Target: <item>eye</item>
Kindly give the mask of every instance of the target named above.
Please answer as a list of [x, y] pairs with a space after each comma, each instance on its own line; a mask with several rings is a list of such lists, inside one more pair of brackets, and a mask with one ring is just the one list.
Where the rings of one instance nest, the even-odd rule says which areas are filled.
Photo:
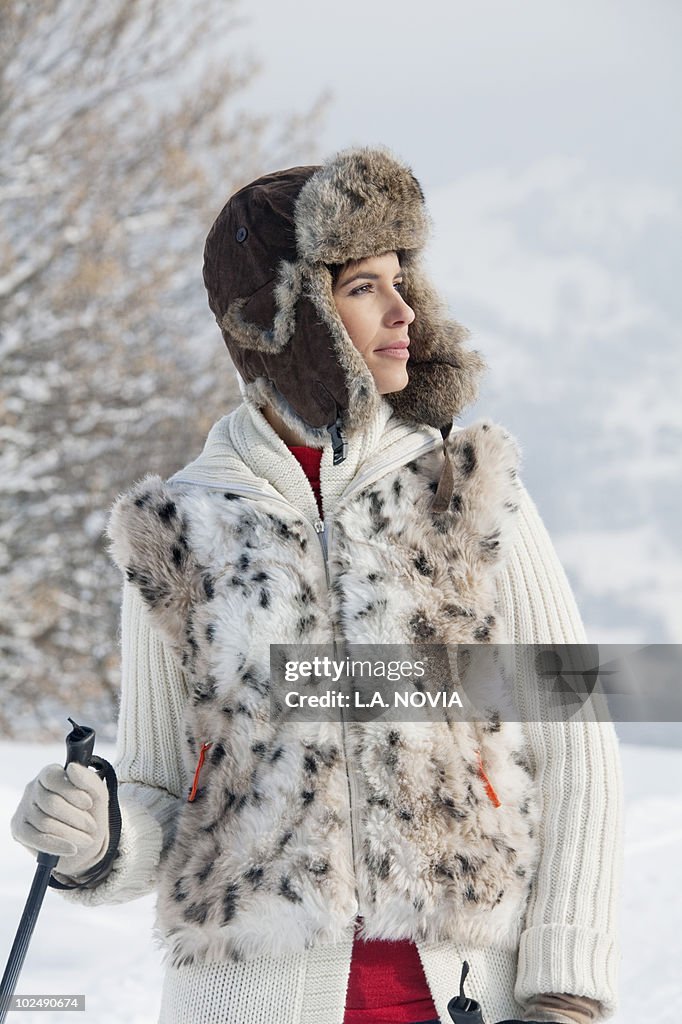
[[[352, 295], [365, 294], [367, 290], [372, 288], [372, 284], [365, 284], [354, 289], [348, 294]], [[404, 281], [394, 282], [394, 287], [399, 291], [403, 290], [405, 286]]]

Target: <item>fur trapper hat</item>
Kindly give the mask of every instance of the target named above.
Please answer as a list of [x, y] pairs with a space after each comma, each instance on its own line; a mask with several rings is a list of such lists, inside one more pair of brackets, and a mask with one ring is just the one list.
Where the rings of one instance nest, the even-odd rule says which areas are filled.
[[403, 296], [416, 315], [410, 327], [409, 382], [403, 390], [384, 396], [402, 418], [440, 428], [446, 438], [454, 417], [476, 398], [478, 379], [486, 364], [479, 353], [463, 347], [469, 332], [452, 319], [421, 268], [421, 256], [431, 227], [423, 192], [411, 170], [384, 147], [359, 147], [342, 150], [320, 166], [299, 166], [268, 174], [239, 189], [227, 202], [209, 232], [204, 252], [204, 279], [211, 307], [242, 381], [242, 391], [260, 406], [269, 401], [285, 422], [311, 445], [323, 445], [328, 430], [334, 443], [335, 461], [342, 460], [344, 435], [363, 428], [376, 411], [380, 396], [369, 368], [351, 340], [335, 307], [330, 266], [396, 251], [403, 271]]

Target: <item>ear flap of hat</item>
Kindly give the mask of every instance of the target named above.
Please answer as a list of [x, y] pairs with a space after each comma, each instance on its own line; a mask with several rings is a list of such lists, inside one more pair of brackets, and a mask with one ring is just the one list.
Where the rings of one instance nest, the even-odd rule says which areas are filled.
[[219, 321], [227, 347], [242, 378], [247, 384], [261, 378], [269, 380], [269, 399], [292, 427], [304, 432], [306, 426], [327, 428], [343, 411], [345, 428], [353, 430], [368, 422], [378, 403], [378, 397], [369, 368], [349, 337], [337, 312], [332, 292], [331, 274], [325, 265], [305, 268], [282, 263], [279, 268], [278, 280], [271, 282], [248, 301], [236, 300]]
[[399, 416], [439, 428], [448, 424], [476, 399], [481, 376], [488, 367], [479, 351], [465, 348], [463, 343], [471, 336], [469, 330], [447, 316], [446, 307], [422, 271], [418, 257], [410, 252], [401, 254], [401, 261], [405, 282], [404, 299], [415, 312], [415, 320], [410, 326], [410, 356], [407, 368], [409, 381], [405, 389], [385, 396]]
[[312, 427], [325, 427], [336, 420], [338, 404], [342, 409], [347, 403], [347, 392], [345, 379], [331, 344], [328, 330], [320, 323], [319, 314], [308, 298], [301, 295], [295, 305], [295, 331], [285, 345], [268, 346], [258, 343], [249, 348], [245, 342], [246, 329], [251, 328], [251, 342], [273, 337], [255, 324], [241, 324], [238, 337], [234, 327], [234, 308], [229, 324], [222, 320], [223, 336], [231, 356], [243, 380], [248, 383], [264, 377], [288, 400], [288, 406]]
[[[363, 428], [377, 411], [379, 396], [370, 370], [365, 360], [353, 343], [339, 315], [334, 298], [331, 272], [325, 264], [319, 264], [304, 271], [303, 296], [297, 307], [296, 325], [291, 342], [292, 349], [300, 353], [301, 365], [308, 365], [308, 379], [319, 364], [319, 352], [323, 346], [329, 359], [328, 366], [319, 373], [319, 387], [326, 387], [335, 397], [339, 412], [343, 412], [344, 428], [353, 431]], [[335, 415], [325, 423], [334, 422]]]

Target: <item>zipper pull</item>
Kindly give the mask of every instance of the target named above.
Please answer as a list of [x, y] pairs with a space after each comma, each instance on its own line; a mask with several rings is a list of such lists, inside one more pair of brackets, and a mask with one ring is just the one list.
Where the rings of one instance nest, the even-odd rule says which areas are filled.
[[[319, 537], [325, 564], [325, 571], [327, 571], [327, 540], [326, 525], [324, 520], [320, 518], [314, 522], [314, 528]], [[327, 576], [327, 582], [329, 585], [329, 580]]]
[[199, 775], [205, 759], [206, 751], [212, 746], [212, 742], [207, 742], [202, 745], [197, 766], [194, 775], [193, 785], [189, 793], [187, 802], [194, 802], [197, 792]]
[[477, 750], [478, 766], [478, 773], [484, 782], [487, 795], [496, 808], [501, 806], [501, 802], [492, 786], [483, 766], [482, 757], [479, 749]]

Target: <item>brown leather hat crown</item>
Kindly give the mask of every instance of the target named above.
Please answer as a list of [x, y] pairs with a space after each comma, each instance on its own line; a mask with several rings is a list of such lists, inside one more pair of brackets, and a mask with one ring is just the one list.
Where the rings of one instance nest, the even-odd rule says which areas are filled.
[[379, 395], [370, 371], [348, 335], [333, 301], [331, 265], [396, 251], [403, 273], [405, 299], [416, 314], [410, 329], [409, 383], [403, 390], [384, 396], [402, 418], [439, 428], [450, 428], [453, 418], [476, 398], [478, 380], [486, 364], [479, 353], [462, 346], [469, 332], [451, 318], [421, 269], [420, 258], [431, 227], [422, 190], [411, 170], [383, 147], [344, 149], [320, 166], [298, 166], [266, 175], [236, 191], [221, 211], [207, 236], [204, 257], [204, 278], [210, 305], [248, 394], [260, 405], [270, 402], [286, 423], [312, 444], [322, 444], [329, 430], [337, 448], [339, 433], [362, 429], [376, 411]]

